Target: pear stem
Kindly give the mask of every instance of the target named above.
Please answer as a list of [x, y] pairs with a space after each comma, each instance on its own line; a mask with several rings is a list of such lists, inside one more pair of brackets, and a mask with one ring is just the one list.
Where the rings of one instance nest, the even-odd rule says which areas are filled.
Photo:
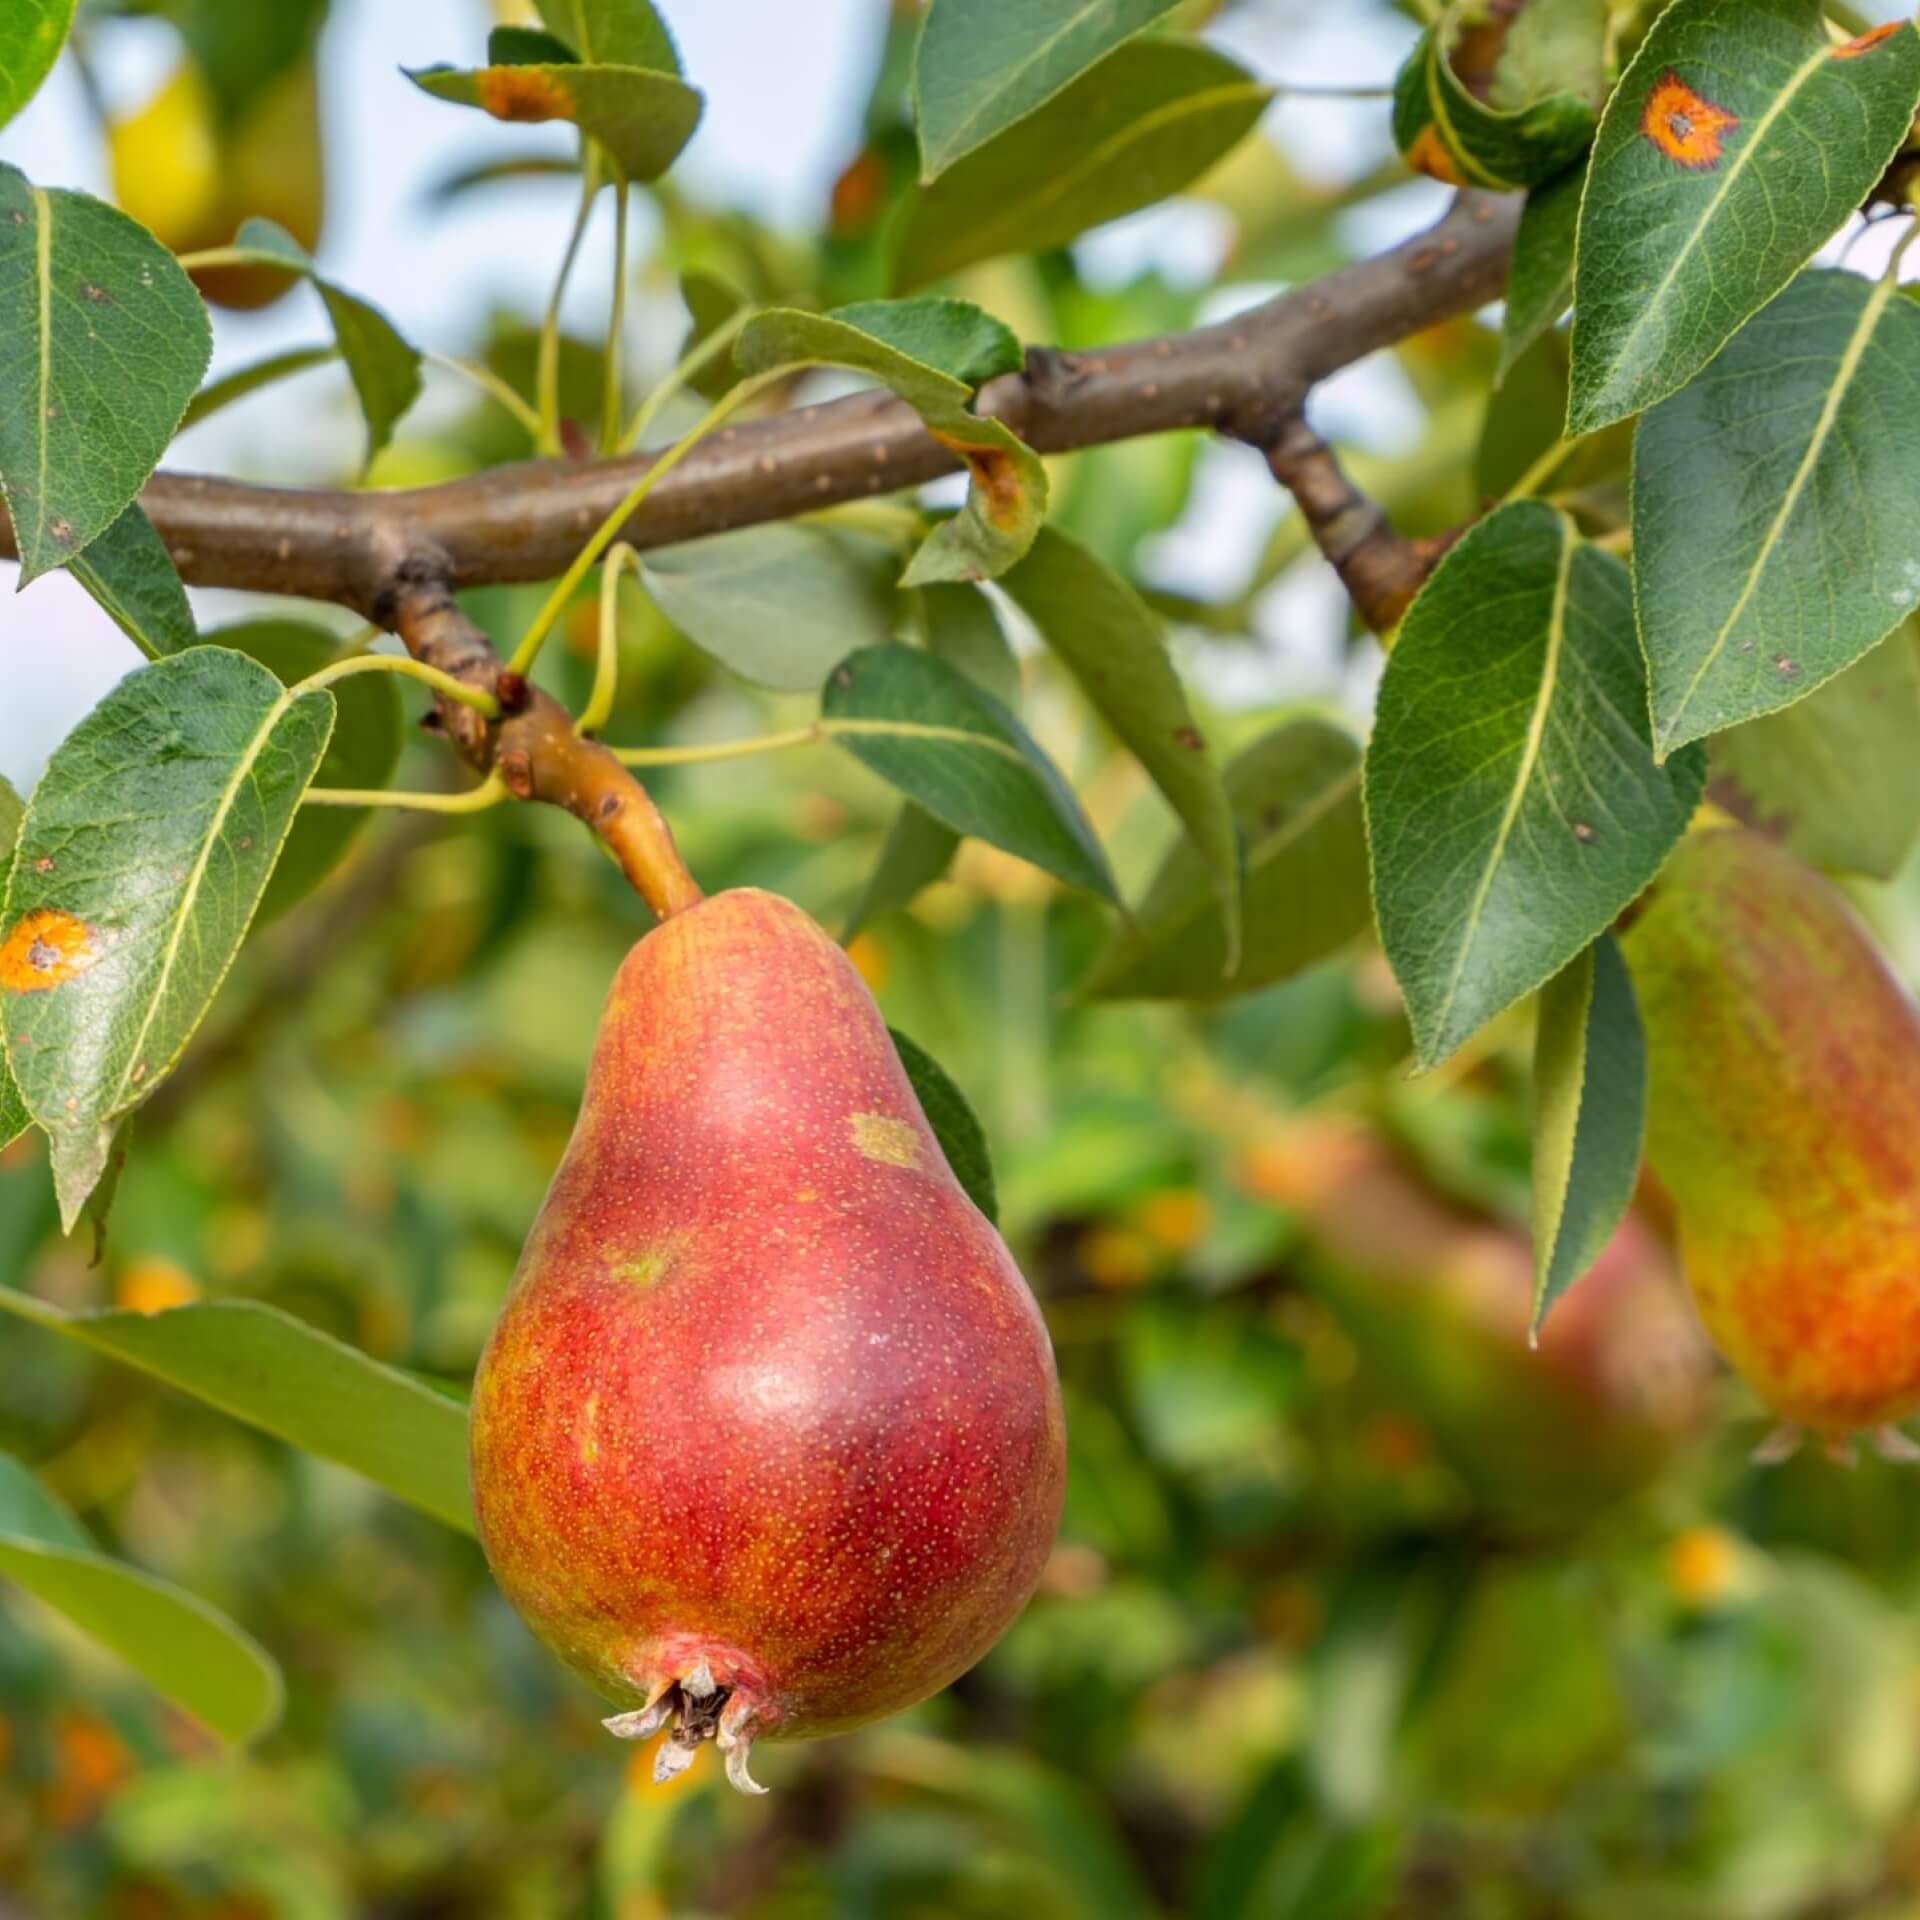
[[477, 688], [496, 699], [501, 716], [492, 722], [469, 706], [443, 694], [438, 721], [472, 765], [498, 776], [512, 797], [560, 805], [591, 828], [656, 915], [663, 919], [698, 903], [704, 896], [677, 851], [670, 828], [638, 781], [603, 745], [578, 733], [573, 716], [551, 696], [502, 664], [478, 626], [458, 607], [432, 554], [409, 562], [402, 580], [377, 611], [399, 633], [410, 655], [470, 689]]

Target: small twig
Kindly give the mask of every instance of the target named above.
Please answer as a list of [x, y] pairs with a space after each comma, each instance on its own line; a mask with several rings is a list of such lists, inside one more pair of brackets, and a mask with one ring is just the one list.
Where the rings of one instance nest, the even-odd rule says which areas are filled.
[[1292, 494], [1319, 549], [1336, 570], [1362, 620], [1376, 633], [1388, 633], [1396, 626], [1454, 536], [1410, 541], [1396, 532], [1380, 507], [1352, 485], [1332, 451], [1297, 412], [1282, 424], [1276, 437], [1262, 448], [1274, 477]]
[[634, 776], [602, 745], [579, 734], [572, 716], [555, 699], [503, 665], [476, 624], [458, 607], [435, 557], [415, 554], [397, 565], [397, 582], [378, 596], [377, 614], [399, 634], [412, 658], [497, 699], [501, 718], [491, 722], [468, 705], [443, 697], [439, 715], [446, 731], [469, 763], [484, 774], [496, 772], [514, 798], [562, 806], [596, 833], [656, 915], [664, 918], [698, 903], [703, 895], [679, 856], [670, 829]]
[[428, 364], [460, 375], [480, 388], [514, 416], [536, 442], [542, 432], [538, 411], [503, 378], [485, 365], [444, 353], [428, 351], [421, 356]]
[[546, 309], [538, 345], [536, 376], [540, 427], [536, 450], [549, 455], [560, 452], [559, 407], [560, 316], [563, 299], [591, 214], [600, 182], [596, 151], [588, 151], [583, 157], [581, 198]]

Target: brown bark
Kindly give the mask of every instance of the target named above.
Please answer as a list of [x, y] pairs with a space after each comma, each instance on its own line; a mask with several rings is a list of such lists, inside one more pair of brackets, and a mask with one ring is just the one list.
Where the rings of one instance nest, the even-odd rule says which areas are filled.
[[[1463, 192], [1439, 224], [1399, 246], [1217, 325], [1087, 352], [1030, 349], [1024, 371], [989, 382], [978, 406], [1048, 454], [1178, 429], [1212, 429], [1268, 451], [1278, 478], [1296, 478], [1317, 539], [1347, 508], [1327, 509], [1329, 454], [1305, 433], [1300, 413], [1311, 387], [1340, 368], [1499, 294], [1518, 218], [1517, 201]], [[140, 498], [187, 583], [335, 601], [399, 633], [413, 655], [500, 696], [503, 665], [452, 597], [459, 588], [557, 577], [651, 463], [639, 458], [519, 463], [434, 487], [378, 493], [274, 488], [181, 473], [157, 472]], [[656, 547], [915, 486], [961, 466], [902, 401], [865, 394], [723, 427], [665, 475], [620, 535], [638, 549]], [[513, 794], [566, 807], [600, 836], [657, 913], [672, 913], [700, 898], [658, 813], [636, 780], [541, 691], [509, 685], [499, 720], [442, 699], [439, 721], [474, 768], [498, 769]], [[1333, 556], [1373, 620], [1407, 581], [1405, 559], [1383, 522]], [[12, 527], [0, 510], [0, 556], [13, 553]]]

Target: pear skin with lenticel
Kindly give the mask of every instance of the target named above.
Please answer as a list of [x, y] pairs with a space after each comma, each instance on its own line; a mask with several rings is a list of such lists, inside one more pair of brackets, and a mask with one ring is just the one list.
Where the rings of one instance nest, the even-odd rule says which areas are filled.
[[746, 1756], [756, 1740], [840, 1733], [917, 1703], [977, 1662], [1023, 1608], [1050, 1551], [1063, 1497], [1064, 1428], [1052, 1347], [1035, 1301], [1003, 1242], [950, 1172], [866, 986], [832, 939], [794, 905], [755, 889], [721, 892], [661, 922], [624, 960], [604, 1012], [579, 1118], [481, 1363], [472, 1404], [472, 1475], [481, 1539], [505, 1593], [551, 1650], [623, 1708], [607, 1725], [630, 1739], [664, 1731], [655, 1773], [670, 1777], [714, 1737], [735, 1785], [753, 1790]]
[[1882, 1430], [1892, 1451], [1909, 1450], [1891, 1428], [1920, 1410], [1920, 1013], [1833, 885], [1767, 839], [1740, 828], [1695, 833], [1682, 843], [1622, 941], [1645, 1020], [1649, 1055], [1648, 1158], [1672, 1197], [1690, 1291], [1720, 1352], [1783, 1421], [1842, 1446], [1859, 1430]]

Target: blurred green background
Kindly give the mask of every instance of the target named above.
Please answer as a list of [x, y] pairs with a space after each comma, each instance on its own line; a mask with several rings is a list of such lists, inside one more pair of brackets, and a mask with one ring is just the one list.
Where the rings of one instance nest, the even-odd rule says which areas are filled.
[[[230, 1756], [17, 1593], [0, 1589], [0, 1913], [8, 1920], [520, 1920], [524, 1917], [1197, 1920], [1748, 1920], [1920, 1916], [1920, 1509], [1910, 1468], [1750, 1465], [1761, 1413], [1709, 1360], [1683, 1298], [1656, 1193], [1529, 1352], [1525, 1024], [1511, 1020], [1437, 1075], [1406, 1076], [1407, 1033], [1385, 965], [1371, 949], [1213, 1011], [1077, 1004], [1072, 991], [1106, 936], [1099, 909], [974, 845], [948, 879], [853, 943], [889, 1020], [937, 1054], [973, 1099], [995, 1147], [1006, 1232], [1047, 1311], [1067, 1392], [1072, 1474], [1061, 1540], [1029, 1612], [976, 1672], [903, 1719], [850, 1738], [756, 1755], [769, 1798], [732, 1796], [709, 1753], [668, 1789], [598, 1728], [599, 1705], [535, 1646], [493, 1590], [475, 1546], [333, 1470], [33, 1329], [0, 1323], [0, 1448], [21, 1455], [115, 1550], [224, 1606], [286, 1667], [286, 1721], [251, 1753]], [[32, 1140], [0, 1158], [0, 1275], [63, 1305], [264, 1299], [458, 1391], [471, 1369], [573, 1117], [602, 993], [646, 914], [573, 821], [506, 807], [469, 821], [378, 820], [328, 887], [255, 936], [177, 1075], [143, 1113], [103, 1251], [57, 1238], [45, 1165]], [[1226, 750], [1298, 702], [1363, 707], [1376, 657], [1333, 610], [1295, 524], [1232, 457], [1179, 436], [1055, 463], [1059, 518], [1152, 591]], [[964, 286], [1030, 338], [1081, 346], [1184, 324], [1331, 265], [1418, 221], [1370, 120], [1316, 173], [1263, 137], [1185, 203], [1164, 241], [982, 268]], [[664, 771], [650, 780], [704, 886], [770, 886], [838, 928], [858, 901], [895, 803], [850, 761], [817, 747], [748, 764]], [[671, 364], [687, 326], [677, 276], [720, 269], [760, 298], [873, 292], [873, 227], [911, 139], [882, 87], [809, 229], [661, 191], [636, 279], [639, 378]], [[1470, 512], [1494, 337], [1466, 322], [1413, 342], [1345, 407], [1393, 427], [1348, 450], [1414, 533]], [[803, 713], [731, 679], [628, 589], [616, 740], [731, 739]], [[1158, 800], [1030, 648], [1023, 712], [1075, 780], [1135, 894], [1170, 833]], [[525, 451], [510, 421], [459, 396], [411, 421], [374, 483], [449, 475]], [[319, 384], [246, 415], [255, 471], [347, 403]], [[513, 308], [459, 319], [497, 367], [524, 381], [539, 287]], [[1920, 875], [1860, 899], [1912, 979], [1920, 956]], [[592, 608], [583, 602], [542, 671], [577, 706], [591, 676]], [[1304, 8], [1229, 6], [1216, 24], [1284, 48]], [[473, 595], [475, 615], [507, 637], [539, 602], [538, 590]], [[859, 14], [868, 69], [898, 56], [905, 15]], [[445, 750], [422, 738], [398, 784], [453, 784]], [[1407, 38], [1390, 9], [1352, 8], [1378, 38], [1377, 79]], [[1481, 456], [1496, 469], [1529, 422], [1510, 396]], [[567, 378], [590, 414], [600, 369], [575, 341]]]

